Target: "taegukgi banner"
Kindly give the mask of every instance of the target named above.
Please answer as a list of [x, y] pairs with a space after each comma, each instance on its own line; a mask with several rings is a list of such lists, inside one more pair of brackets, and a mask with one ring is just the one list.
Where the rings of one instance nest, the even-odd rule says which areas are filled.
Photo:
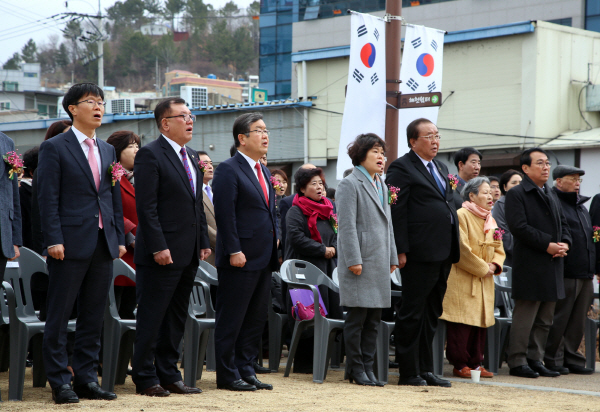
[[[441, 92], [442, 84], [444, 31], [415, 25], [407, 25], [400, 74], [400, 90], [402, 94], [428, 93]], [[418, 118], [426, 118], [437, 125], [439, 107], [433, 107], [407, 108], [399, 110], [398, 139], [398, 157], [407, 153], [409, 149], [406, 143], [406, 129], [409, 123]]]
[[337, 165], [337, 179], [341, 180], [346, 169], [353, 167], [347, 152], [347, 147], [360, 133], [374, 133], [385, 139], [386, 89], [385, 27], [385, 22], [380, 18], [366, 14], [352, 12], [351, 17], [351, 38], [349, 68], [346, 96], [342, 123]]

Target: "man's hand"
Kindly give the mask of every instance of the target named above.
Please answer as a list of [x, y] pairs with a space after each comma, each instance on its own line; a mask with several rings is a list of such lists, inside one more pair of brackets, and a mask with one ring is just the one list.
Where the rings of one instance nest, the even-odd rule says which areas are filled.
[[241, 252], [230, 256], [230, 262], [231, 266], [238, 267], [242, 267], [245, 265], [246, 261], [245, 255]]
[[362, 265], [360, 264], [358, 265], [354, 265], [349, 267], [349, 269], [353, 274], [357, 275], [361, 275], [362, 271]]
[[17, 259], [20, 255], [19, 247], [16, 245], [12, 245], [14, 246], [15, 256], [12, 258], [7, 259], [10, 261], [13, 261]]
[[401, 269], [404, 267], [407, 261], [407, 258], [405, 253], [400, 253], [402, 254], [398, 254], [398, 262], [399, 260], [398, 268]]
[[394, 271], [399, 267], [395, 265], [391, 265], [390, 268], [390, 274], [394, 272]]
[[209, 248], [205, 249], [201, 249], [200, 252], [200, 260], [204, 260], [203, 261], [209, 257], [213, 251]]
[[325, 258], [329, 259], [334, 257], [335, 255], [335, 248], [333, 247], [326, 247], [325, 255]]
[[563, 257], [567, 255], [568, 247], [569, 246], [563, 243], [557, 243], [551, 242], [548, 247], [547, 249], [547, 253], [551, 254], [553, 258], [556, 257]]
[[166, 249], [155, 254], [154, 256], [154, 260], [160, 265], [164, 265], [171, 264], [173, 263], [169, 249]]
[[121, 245], [119, 245], [119, 258], [121, 258], [126, 254], [127, 250], [125, 246]]
[[53, 247], [48, 249], [48, 254], [53, 258], [59, 260], [63, 260], [64, 258], [64, 245], [62, 244], [58, 244]]

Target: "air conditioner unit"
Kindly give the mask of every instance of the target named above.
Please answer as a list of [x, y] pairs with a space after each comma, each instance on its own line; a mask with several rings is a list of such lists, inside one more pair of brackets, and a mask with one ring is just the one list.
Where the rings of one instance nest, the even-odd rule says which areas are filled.
[[112, 99], [107, 101], [105, 113], [120, 113], [135, 112], [135, 100], [131, 98], [127, 99]]
[[208, 105], [208, 93], [206, 87], [190, 86], [181, 86], [180, 97], [185, 100], [189, 107], [200, 107]]

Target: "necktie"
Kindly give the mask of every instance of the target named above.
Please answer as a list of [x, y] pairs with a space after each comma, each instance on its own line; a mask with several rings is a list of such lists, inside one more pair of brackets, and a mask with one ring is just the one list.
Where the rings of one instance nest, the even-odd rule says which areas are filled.
[[[88, 158], [88, 162], [92, 172], [95, 184], [97, 191], [99, 190], [100, 184], [100, 179], [98, 166], [96, 157], [94, 151], [94, 143], [93, 139], [87, 138], [83, 141], [89, 146]], [[102, 229], [103, 225], [101, 212], [99, 209], [99, 228]]]
[[444, 186], [437, 176], [437, 175], [434, 170], [434, 166], [433, 162], [429, 162], [427, 165], [427, 166], [437, 185], [441, 193], [444, 194], [445, 192]]
[[255, 165], [257, 172], [258, 179], [263, 191], [265, 198], [265, 199], [268, 203], [268, 194], [265, 182], [264, 181], [263, 175], [261, 170], [260, 163], [257, 162]]
[[192, 191], [195, 197], [195, 190], [193, 182], [193, 180], [190, 168], [188, 162], [187, 157], [187, 153], [185, 149], [185, 147], [182, 147], [180, 152], [182, 156], [183, 163], [188, 177]]
[[213, 203], [213, 197], [210, 186], [208, 185], [206, 185], [205, 191], [211, 203]]

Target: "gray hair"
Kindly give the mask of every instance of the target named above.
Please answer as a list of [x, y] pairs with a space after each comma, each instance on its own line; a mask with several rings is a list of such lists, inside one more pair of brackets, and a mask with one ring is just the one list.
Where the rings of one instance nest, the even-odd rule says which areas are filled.
[[476, 197], [479, 193], [480, 186], [484, 183], [491, 184], [488, 178], [484, 176], [479, 176], [472, 179], [466, 183], [461, 193], [461, 196], [464, 201], [471, 201], [469, 196], [472, 192]]

